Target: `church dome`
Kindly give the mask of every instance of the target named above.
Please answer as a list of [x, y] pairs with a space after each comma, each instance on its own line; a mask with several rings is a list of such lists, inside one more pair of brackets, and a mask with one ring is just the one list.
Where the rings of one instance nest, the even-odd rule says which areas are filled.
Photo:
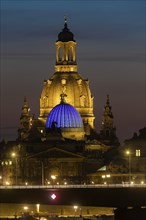
[[65, 102], [61, 101], [61, 103], [55, 106], [50, 112], [47, 118], [46, 123], [46, 128], [50, 128], [54, 126], [58, 128], [82, 128], [83, 126], [82, 120], [80, 115], [76, 109], [71, 105]]
[[71, 41], [75, 41], [74, 38], [74, 36], [72, 32], [68, 29], [67, 24], [67, 20], [65, 19], [64, 27], [60, 33], [58, 35], [58, 40], [56, 41], [66, 42]]
[[59, 98], [62, 91], [66, 94], [67, 94], [66, 102], [73, 106], [80, 114], [82, 118], [82, 119], [88, 117], [86, 116], [93, 117], [93, 98], [91, 94], [89, 86], [89, 82], [87, 79], [83, 79], [77, 72], [69, 73], [65, 73], [57, 72], [53, 74], [53, 75], [49, 80], [45, 80], [40, 100], [40, 117], [47, 117], [49, 112], [60, 102], [60, 98]]
[[44, 83], [40, 99], [40, 113], [39, 118], [45, 125], [48, 115], [51, 111], [60, 101], [60, 94], [65, 93], [67, 96], [66, 102], [67, 102], [66, 106], [72, 105], [79, 113], [82, 119], [84, 126], [85, 131], [88, 136], [90, 132], [90, 127], [94, 129], [94, 124], [93, 101], [93, 97], [89, 87], [89, 83], [88, 79], [83, 79], [80, 74], [79, 75], [77, 71], [76, 54], [76, 43], [74, 40], [72, 32], [71, 33], [67, 26], [67, 22], [65, 19], [64, 28], [59, 34], [57, 42], [55, 43], [56, 47], [56, 55], [55, 72], [48, 80], [44, 80]]
[[87, 79], [83, 79], [77, 72], [73, 72], [69, 73], [65, 72], [57, 72], [52, 75], [49, 80], [45, 80], [40, 100], [40, 120], [43, 120], [45, 125], [46, 124], [46, 120], [48, 116], [48, 115], [55, 106], [60, 102], [60, 98], [59, 97], [62, 92], [63, 92], [67, 95], [66, 102], [74, 107], [79, 113], [82, 119], [84, 126], [85, 131], [87, 135], [90, 133], [90, 127], [94, 128], [93, 100], [89, 86], [89, 82]]
[[46, 129], [54, 131], [56, 130], [56, 128], [60, 129], [63, 138], [65, 138], [75, 140], [84, 140], [84, 137], [85, 133], [83, 124], [82, 119], [78, 111], [71, 105], [67, 103], [66, 104], [64, 97], [66, 96], [63, 92], [61, 95], [61, 102], [52, 109], [48, 115], [46, 122]]

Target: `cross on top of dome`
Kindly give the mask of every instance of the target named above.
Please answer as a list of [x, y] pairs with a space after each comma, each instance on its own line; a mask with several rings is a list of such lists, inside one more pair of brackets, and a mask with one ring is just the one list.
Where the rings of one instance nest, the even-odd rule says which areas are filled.
[[64, 16], [64, 28], [67, 28], [67, 18], [68, 17]]
[[73, 33], [70, 31], [67, 25], [67, 19], [65, 15], [64, 20], [64, 27], [60, 33], [58, 35], [58, 40], [57, 41], [67, 42], [70, 41], [74, 41], [75, 42]]

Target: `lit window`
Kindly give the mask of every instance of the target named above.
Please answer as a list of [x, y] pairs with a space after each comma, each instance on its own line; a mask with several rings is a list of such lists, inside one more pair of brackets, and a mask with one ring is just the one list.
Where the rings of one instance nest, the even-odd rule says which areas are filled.
[[139, 148], [137, 151], [136, 149], [136, 156], [139, 156], [140, 158], [141, 153]]

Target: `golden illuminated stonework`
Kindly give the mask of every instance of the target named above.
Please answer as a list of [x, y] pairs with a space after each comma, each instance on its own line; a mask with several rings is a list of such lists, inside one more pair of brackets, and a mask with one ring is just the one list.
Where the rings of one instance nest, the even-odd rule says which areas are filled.
[[90, 134], [90, 128], [94, 128], [93, 100], [89, 86], [89, 82], [87, 79], [83, 79], [77, 72], [76, 53], [75, 51], [76, 45], [73, 34], [67, 27], [67, 22], [65, 19], [64, 29], [58, 35], [58, 39], [56, 42], [56, 59], [55, 72], [49, 80], [45, 80], [40, 100], [40, 115], [39, 119], [43, 121], [45, 125], [47, 116], [54, 106], [60, 103], [60, 95], [63, 91], [67, 96], [67, 103], [71, 104], [80, 114], [82, 118], [85, 129], [86, 134]]

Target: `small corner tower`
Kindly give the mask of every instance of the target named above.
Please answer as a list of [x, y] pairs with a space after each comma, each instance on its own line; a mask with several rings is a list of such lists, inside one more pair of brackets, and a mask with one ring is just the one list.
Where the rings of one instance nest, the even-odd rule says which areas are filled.
[[58, 35], [58, 39], [56, 42], [56, 60], [55, 71], [58, 72], [75, 72], [77, 71], [76, 56], [76, 51], [75, 53], [76, 47], [76, 42], [75, 42], [73, 33], [69, 30], [67, 24], [67, 20], [65, 16], [64, 23], [64, 27], [60, 33]]
[[22, 111], [20, 119], [20, 126], [18, 130], [18, 139], [21, 140], [27, 140], [27, 137], [28, 139], [30, 128], [31, 130], [32, 119], [29, 114], [30, 109], [27, 102], [26, 97], [24, 97], [24, 103], [22, 107]]
[[102, 142], [104, 142], [104, 144], [113, 145], [119, 145], [119, 142], [116, 136], [116, 128], [114, 127], [113, 120], [114, 118], [112, 113], [110, 104], [109, 95], [107, 95], [106, 106], [105, 104], [104, 109], [102, 123], [100, 133], [100, 135], [99, 135]]

